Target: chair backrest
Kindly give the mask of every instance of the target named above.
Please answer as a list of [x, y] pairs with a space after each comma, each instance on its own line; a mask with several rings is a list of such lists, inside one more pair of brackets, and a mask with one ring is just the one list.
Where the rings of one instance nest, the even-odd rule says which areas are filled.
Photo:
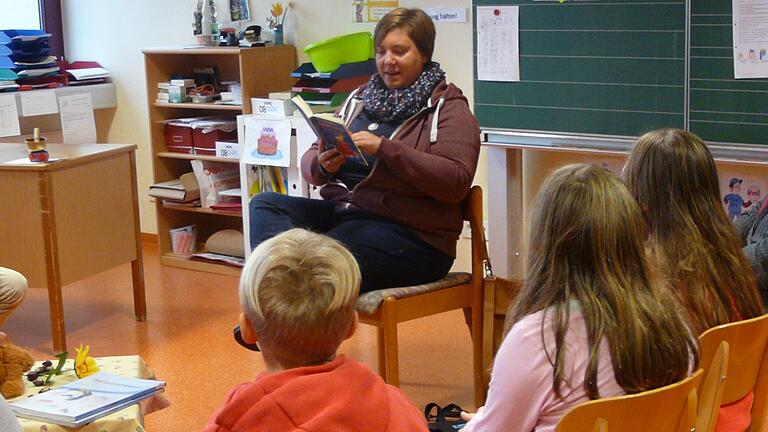
[[726, 383], [722, 399], [722, 404], [727, 404], [740, 400], [754, 389], [755, 395], [752, 412], [753, 424], [749, 431], [759, 431], [768, 411], [768, 314], [755, 318], [726, 324], [709, 329], [700, 336], [702, 368], [706, 369], [710, 366], [706, 363], [717, 349], [721, 341], [727, 341], [730, 349]]
[[691, 376], [679, 382], [657, 389], [631, 395], [594, 400], [575, 407], [564, 416], [557, 425], [556, 432], [605, 432], [609, 431], [626, 432], [689, 432], [695, 428], [697, 403], [697, 389], [704, 372], [700, 369]]
[[472, 258], [472, 272], [473, 280], [482, 281], [483, 277], [483, 261], [488, 261], [488, 255], [485, 236], [483, 220], [482, 188], [476, 185], [471, 187], [469, 192], [462, 202], [463, 219], [469, 221], [472, 234], [471, 242]]
[[704, 369], [704, 376], [698, 394], [698, 412], [696, 424], [696, 432], [714, 432], [716, 427], [724, 389], [727, 378], [727, 372], [729, 356], [729, 343], [722, 340], [713, 358], [708, 361], [708, 369]]

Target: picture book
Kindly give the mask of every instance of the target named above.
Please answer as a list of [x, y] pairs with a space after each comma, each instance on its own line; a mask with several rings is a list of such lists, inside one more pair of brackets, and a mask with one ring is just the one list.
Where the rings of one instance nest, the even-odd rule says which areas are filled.
[[50, 422], [69, 427], [78, 427], [150, 397], [164, 389], [166, 382], [126, 377], [100, 372], [87, 377], [30, 397], [13, 401], [9, 403], [12, 409], [17, 416], [45, 422]]
[[301, 115], [305, 118], [317, 137], [321, 138], [326, 150], [335, 148], [343, 155], [347, 158], [353, 159], [367, 166], [369, 164], [360, 150], [354, 143], [346, 126], [341, 118], [335, 116], [331, 113], [325, 113], [313, 114], [310, 107], [306, 103], [300, 96], [296, 96], [291, 99], [298, 108]]

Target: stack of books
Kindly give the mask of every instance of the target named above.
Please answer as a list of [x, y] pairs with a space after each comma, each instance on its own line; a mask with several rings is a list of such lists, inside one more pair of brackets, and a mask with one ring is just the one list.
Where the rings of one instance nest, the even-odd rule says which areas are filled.
[[90, 376], [30, 397], [16, 400], [9, 403], [16, 416], [76, 428], [155, 395], [164, 389], [166, 383], [162, 381], [140, 379], [120, 376], [100, 372]]
[[341, 104], [351, 92], [361, 85], [367, 82], [371, 75], [375, 74], [377, 70], [374, 59], [361, 62], [343, 64], [333, 72], [323, 73], [317, 72], [312, 63], [304, 63], [290, 75], [298, 79], [292, 88], [292, 96], [300, 95], [309, 105], [318, 105], [337, 106]]
[[40, 30], [0, 30], [0, 90], [28, 90], [36, 88], [54, 88], [66, 83], [66, 77], [62, 72], [56, 58], [50, 55], [49, 42], [51, 35]]
[[106, 82], [110, 75], [108, 71], [95, 62], [80, 61], [69, 63], [65, 63], [64, 68], [68, 75], [68, 85], [84, 85], [97, 84]]
[[222, 86], [225, 90], [220, 92], [220, 103], [228, 105], [242, 105], [242, 86], [240, 82], [236, 81], [223, 81]]
[[194, 173], [189, 172], [176, 179], [152, 185], [149, 189], [149, 195], [162, 200], [162, 204], [166, 206], [185, 207], [199, 207], [201, 206], [199, 185]]

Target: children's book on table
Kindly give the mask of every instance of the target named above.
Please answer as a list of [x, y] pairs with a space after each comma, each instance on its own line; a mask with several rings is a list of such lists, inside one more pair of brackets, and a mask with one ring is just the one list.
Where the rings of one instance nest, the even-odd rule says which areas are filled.
[[102, 417], [157, 394], [165, 388], [165, 382], [161, 381], [126, 377], [100, 372], [87, 377], [30, 397], [13, 401], [9, 403], [13, 411], [17, 416], [45, 422], [54, 423], [69, 427], [79, 427]]

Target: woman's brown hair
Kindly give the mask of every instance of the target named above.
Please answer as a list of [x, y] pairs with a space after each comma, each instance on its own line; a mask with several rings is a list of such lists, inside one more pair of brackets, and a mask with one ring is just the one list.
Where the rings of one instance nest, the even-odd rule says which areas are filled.
[[404, 29], [407, 34], [414, 43], [422, 55], [426, 57], [427, 61], [431, 61], [434, 49], [434, 45], [436, 33], [433, 21], [424, 11], [418, 8], [396, 8], [384, 16], [377, 24], [374, 31], [374, 46], [378, 47], [381, 43], [386, 35], [393, 29], [400, 28]]
[[657, 259], [662, 270], [675, 286], [678, 296], [688, 311], [692, 329], [698, 334], [717, 325], [762, 315], [762, 305], [751, 268], [742, 251], [743, 246], [725, 212], [720, 198], [719, 183], [715, 164], [709, 149], [695, 134], [677, 129], [662, 129], [647, 133], [638, 140], [631, 153], [625, 171], [627, 186], [643, 210], [649, 229], [649, 248]]
[[566, 342], [572, 305], [579, 305], [587, 331], [589, 356], [584, 379], [584, 388], [590, 399], [599, 398], [597, 379], [600, 343], [605, 338], [609, 344], [614, 375], [618, 384], [629, 394], [669, 385], [686, 377], [690, 368], [698, 363], [698, 346], [687, 326], [678, 303], [671, 292], [652, 272], [647, 261], [643, 242], [645, 231], [642, 215], [635, 201], [618, 178], [602, 168], [584, 164], [575, 164], [558, 169], [545, 181], [536, 199], [531, 221], [527, 271], [520, 295], [510, 307], [507, 320], [507, 330], [525, 316], [541, 311], [553, 320], [555, 347], [545, 347], [553, 367], [553, 388], [560, 397], [560, 386], [566, 378], [565, 364]]

